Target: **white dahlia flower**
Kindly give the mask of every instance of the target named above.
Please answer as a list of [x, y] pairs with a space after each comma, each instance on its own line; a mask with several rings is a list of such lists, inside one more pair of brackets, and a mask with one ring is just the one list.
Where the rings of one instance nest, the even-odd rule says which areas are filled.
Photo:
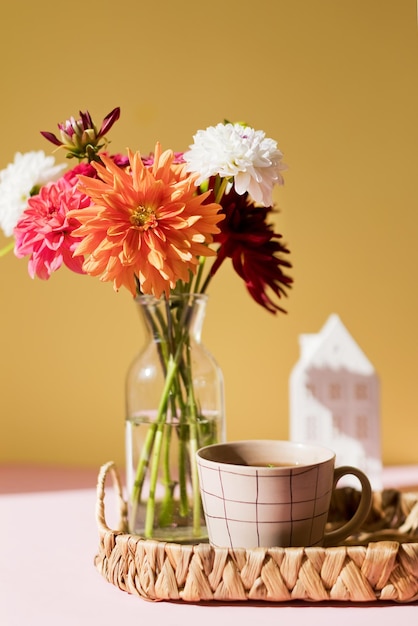
[[287, 168], [281, 161], [283, 156], [275, 140], [265, 137], [265, 132], [237, 123], [220, 124], [209, 127], [205, 130], [199, 130], [194, 137], [194, 142], [184, 154], [187, 171], [200, 174], [195, 183], [199, 185], [211, 176], [218, 175], [223, 178], [229, 178], [233, 180], [237, 193], [241, 195], [247, 192], [252, 196], [253, 200], [266, 206], [272, 206], [272, 192], [275, 184], [283, 184], [283, 178], [280, 172]]
[[24, 154], [17, 152], [13, 162], [0, 172], [0, 225], [6, 236], [12, 236], [14, 228], [27, 205], [28, 200], [32, 192], [49, 182], [57, 179], [66, 165], [55, 165], [54, 157], [45, 155], [44, 151], [31, 151]]

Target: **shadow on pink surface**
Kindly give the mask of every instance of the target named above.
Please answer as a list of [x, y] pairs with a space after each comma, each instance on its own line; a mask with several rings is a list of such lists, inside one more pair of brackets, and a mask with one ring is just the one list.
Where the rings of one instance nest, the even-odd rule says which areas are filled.
[[7, 464], [9, 465], [0, 465], [0, 493], [4, 494], [70, 490], [79, 489], [88, 489], [95, 488], [97, 482], [98, 470], [96, 468], [45, 466]]
[[[0, 464], [0, 494], [26, 493], [70, 490], [95, 488], [100, 468], [89, 467], [51, 466], [24, 464]], [[418, 491], [418, 465], [410, 465], [408, 466], [396, 466], [383, 468], [382, 476], [384, 488], [396, 488], [402, 491]], [[124, 468], [120, 467], [118, 472], [124, 484]]]

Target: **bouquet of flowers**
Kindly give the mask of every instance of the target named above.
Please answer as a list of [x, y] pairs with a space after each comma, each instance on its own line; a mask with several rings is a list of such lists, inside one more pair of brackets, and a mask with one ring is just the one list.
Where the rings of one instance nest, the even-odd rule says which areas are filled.
[[[154, 331], [160, 336], [159, 355], [164, 376], [164, 383], [156, 417], [140, 450], [131, 499], [134, 506], [146, 499], [147, 518], [144, 534], [152, 537], [156, 503], [152, 483], [145, 499], [142, 492], [147, 468], [154, 463], [157, 468], [165, 442], [159, 435], [169, 420], [173, 423], [182, 442], [192, 451], [212, 439], [203, 436], [203, 419], [195, 398], [189, 393], [193, 377], [188, 355], [189, 346], [190, 298], [193, 294], [205, 294], [211, 281], [228, 257], [253, 299], [272, 314], [283, 310], [279, 302], [293, 282], [286, 272], [290, 266], [287, 247], [269, 221], [274, 210], [272, 193], [276, 184], [283, 184], [282, 172], [285, 168], [276, 142], [245, 124], [224, 122], [197, 132], [186, 152], [164, 151], [158, 142], [153, 152], [146, 155], [128, 150], [126, 155], [110, 152], [106, 135], [121, 114], [116, 107], [104, 119], [99, 130], [88, 111], [57, 125], [60, 133], [42, 132], [44, 137], [78, 163], [72, 167], [57, 163], [42, 151], [16, 154], [14, 161], [0, 172], [0, 226], [11, 241], [1, 252], [0, 256], [13, 249], [17, 258], [28, 257], [29, 276], [47, 279], [63, 265], [80, 274], [89, 274], [111, 282], [117, 292], [123, 285], [135, 297], [148, 297], [164, 304], [168, 316], [152, 320]], [[194, 527], [198, 535], [200, 508], [196, 470], [192, 468]], [[181, 509], [188, 509], [186, 489], [181, 489], [185, 499]], [[157, 480], [157, 470], [151, 472], [151, 482]], [[181, 485], [184, 471], [180, 468], [178, 481]], [[182, 297], [174, 303], [172, 297]]]

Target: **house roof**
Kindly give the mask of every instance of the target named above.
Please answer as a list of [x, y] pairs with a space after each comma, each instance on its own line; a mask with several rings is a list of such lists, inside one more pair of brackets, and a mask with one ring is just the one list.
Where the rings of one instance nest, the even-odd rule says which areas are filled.
[[304, 366], [329, 367], [333, 369], [340, 369], [340, 368], [360, 374], [369, 375], [374, 373], [374, 368], [372, 364], [354, 340], [346, 328], [337, 314], [331, 314], [321, 330], [315, 334], [303, 334], [299, 336], [301, 352], [301, 360], [298, 362]]

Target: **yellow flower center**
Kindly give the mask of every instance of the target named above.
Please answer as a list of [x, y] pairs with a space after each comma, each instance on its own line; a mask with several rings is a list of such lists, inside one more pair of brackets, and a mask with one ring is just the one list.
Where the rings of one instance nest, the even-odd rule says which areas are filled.
[[141, 230], [147, 230], [156, 226], [157, 225], [157, 221], [154, 210], [152, 208], [144, 206], [140, 206], [133, 210], [130, 217], [130, 221], [133, 226]]

